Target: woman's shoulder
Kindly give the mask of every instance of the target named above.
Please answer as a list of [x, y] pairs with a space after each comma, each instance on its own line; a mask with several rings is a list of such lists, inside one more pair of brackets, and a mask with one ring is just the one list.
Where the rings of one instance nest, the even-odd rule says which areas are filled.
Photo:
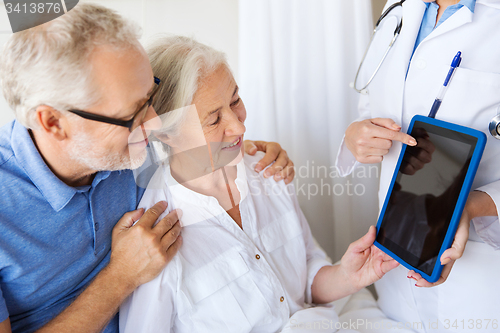
[[172, 197], [168, 189], [167, 181], [166, 180], [165, 171], [163, 167], [159, 167], [149, 181], [146, 188], [144, 189], [143, 194], [137, 207], [137, 209], [142, 208], [146, 210], [152, 207], [160, 201], [167, 201], [168, 205], [167, 209], [160, 216], [159, 220], [165, 216], [172, 211]]

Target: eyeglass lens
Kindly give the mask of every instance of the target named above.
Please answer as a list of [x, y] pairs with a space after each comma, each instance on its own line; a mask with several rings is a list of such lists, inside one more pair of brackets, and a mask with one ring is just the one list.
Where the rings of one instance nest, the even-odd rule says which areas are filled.
[[149, 99], [143, 106], [136, 114], [131, 128], [130, 130], [132, 131], [136, 128], [141, 125], [145, 117], [149, 108], [152, 104], [157, 91], [157, 90], [153, 92], [153, 93]]

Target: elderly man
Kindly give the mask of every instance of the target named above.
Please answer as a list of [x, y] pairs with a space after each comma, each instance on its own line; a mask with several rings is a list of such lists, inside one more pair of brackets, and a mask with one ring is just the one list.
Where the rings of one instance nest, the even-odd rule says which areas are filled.
[[[138, 286], [153, 279], [173, 257], [182, 243], [177, 215], [174, 211], [155, 224], [168, 203], [160, 202], [147, 211], [135, 210], [144, 190], [136, 185], [131, 169], [140, 166], [145, 159], [146, 134], [155, 128], [155, 111], [150, 105], [159, 80], [154, 78], [147, 56], [138, 41], [135, 27], [110, 10], [94, 5], [79, 5], [67, 14], [42, 26], [14, 34], [4, 48], [0, 61], [0, 75], [4, 96], [16, 114], [17, 120], [0, 129], [0, 181], [2, 192], [0, 211], [0, 332], [118, 332], [116, 311], [124, 299]], [[254, 154], [257, 149], [268, 151], [265, 159], [260, 162], [262, 168], [278, 157], [269, 174], [290, 181], [293, 176], [292, 164], [278, 145], [261, 142], [246, 145]]]

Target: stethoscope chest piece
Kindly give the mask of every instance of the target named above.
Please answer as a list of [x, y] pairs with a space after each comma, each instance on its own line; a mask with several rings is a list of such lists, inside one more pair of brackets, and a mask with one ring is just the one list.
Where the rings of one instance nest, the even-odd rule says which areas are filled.
[[497, 114], [496, 116], [492, 118], [489, 124], [489, 130], [491, 135], [495, 138], [500, 140], [500, 114]]

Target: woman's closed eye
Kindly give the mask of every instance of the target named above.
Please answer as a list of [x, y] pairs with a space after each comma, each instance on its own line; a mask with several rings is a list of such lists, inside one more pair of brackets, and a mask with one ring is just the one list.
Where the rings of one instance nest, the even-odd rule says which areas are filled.
[[[210, 125], [210, 126], [214, 126], [220, 123], [221, 119], [222, 119], [221, 112], [222, 111], [218, 111], [217, 113], [213, 115], [215, 117], [216, 114], [216, 119]], [[230, 104], [231, 109], [232, 108], [236, 107], [240, 104], [241, 100], [240, 96], [239, 98]]]
[[220, 123], [221, 118], [220, 113], [221, 112], [217, 112], [216, 120], [212, 123], [211, 122], [210, 126], [214, 126]]
[[232, 102], [230, 106], [232, 107], [236, 106], [240, 103], [241, 99], [240, 96], [238, 99], [233, 102]]

